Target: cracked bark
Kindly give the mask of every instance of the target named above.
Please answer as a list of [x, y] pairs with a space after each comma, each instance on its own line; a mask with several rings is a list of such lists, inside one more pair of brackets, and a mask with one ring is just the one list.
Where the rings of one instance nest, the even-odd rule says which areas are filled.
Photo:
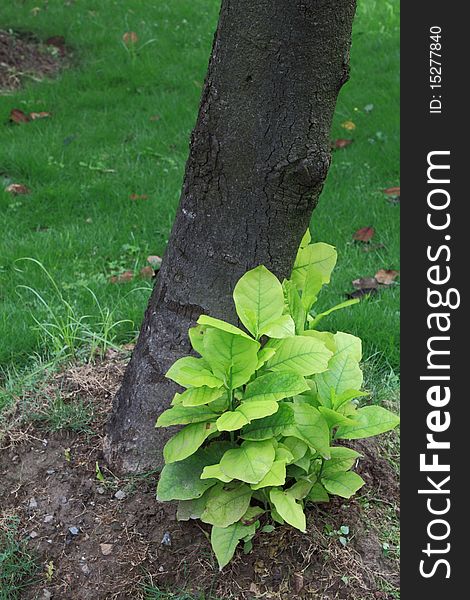
[[136, 472], [162, 466], [162, 447], [173, 432], [154, 428], [155, 419], [168, 405], [177, 387], [163, 375], [174, 361], [190, 352], [187, 331], [202, 312], [234, 322], [232, 291], [237, 280], [248, 269], [263, 263], [281, 278], [289, 275], [301, 237], [306, 229], [322, 188], [330, 164], [329, 131], [338, 93], [348, 76], [349, 51], [355, 0], [237, 0], [223, 0], [196, 124], [192, 137], [179, 208], [162, 265], [151, 296], [137, 344], [120, 390], [115, 398], [104, 444], [105, 456], [114, 469], [123, 472]]

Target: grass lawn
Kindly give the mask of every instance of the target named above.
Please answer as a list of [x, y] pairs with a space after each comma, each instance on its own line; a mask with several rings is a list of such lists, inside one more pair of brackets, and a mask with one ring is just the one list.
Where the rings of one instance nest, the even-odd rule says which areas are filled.
[[[120, 343], [131, 340], [138, 329], [152, 284], [139, 276], [126, 283], [109, 284], [109, 277], [130, 270], [139, 273], [149, 255], [163, 255], [177, 206], [190, 135], [195, 119], [217, 17], [217, 2], [206, 0], [125, 3], [84, 0], [80, 2], [13, 0], [0, 6], [0, 27], [33, 32], [43, 39], [62, 34], [72, 52], [72, 66], [55, 79], [29, 83], [20, 91], [0, 98], [0, 175], [4, 182], [23, 183], [32, 190], [29, 196], [13, 196], [0, 189], [1, 230], [0, 249], [0, 365], [21, 368], [31, 363], [31, 356], [57, 353], [63, 346], [82, 346], [84, 337], [106, 338]], [[374, 275], [379, 268], [399, 269], [399, 207], [387, 201], [382, 189], [399, 184], [398, 41], [399, 1], [360, 0], [355, 25], [351, 61], [351, 79], [341, 93], [331, 138], [354, 138], [354, 144], [336, 152], [322, 199], [312, 219], [313, 238], [336, 245], [340, 260], [332, 284], [321, 300], [321, 308], [344, 300], [354, 278]], [[366, 357], [385, 371], [398, 370], [399, 287], [393, 286], [349, 309], [336, 313], [323, 321], [324, 328], [347, 330], [364, 338]], [[20, 125], [7, 124], [12, 109], [52, 112], [52, 117]], [[374, 226], [376, 249], [365, 253], [361, 244], [352, 242], [353, 231], [366, 226]], [[121, 40], [126, 30], [138, 33], [137, 55], [130, 53]], [[33, 319], [32, 312], [39, 322], [60, 326], [61, 336], [45, 337]], [[40, 262], [58, 285], [56, 290], [43, 269], [35, 262], [18, 260], [29, 256]], [[350, 120], [357, 126], [352, 132], [341, 125]]]

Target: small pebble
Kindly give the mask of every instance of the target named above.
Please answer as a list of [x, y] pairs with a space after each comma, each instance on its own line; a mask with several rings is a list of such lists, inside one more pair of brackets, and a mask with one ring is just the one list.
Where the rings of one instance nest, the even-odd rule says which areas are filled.
[[37, 537], [38, 537], [38, 533], [36, 531], [32, 531], [29, 535], [31, 536], [29, 537], [33, 539]]
[[38, 504], [35, 498], [33, 496], [29, 501], [29, 509], [35, 510], [38, 506]]
[[114, 497], [118, 500], [122, 500], [126, 497], [126, 493], [122, 490], [118, 490], [115, 494]]
[[163, 572], [164, 571], [164, 567], [162, 566], [160, 566], [158, 570], [160, 571], [158, 572]]
[[43, 593], [41, 597], [41, 600], [49, 600], [52, 598], [52, 594], [49, 590], [45, 589], [44, 588]]
[[73, 536], [77, 536], [79, 533], [79, 529], [77, 527], [73, 526], [71, 527], [69, 527], [68, 532]]
[[55, 469], [51, 468], [47, 470], [46, 473], [47, 475], [51, 475], [55, 473]]
[[44, 523], [51, 523], [54, 519], [53, 515], [46, 515], [44, 518]]
[[81, 570], [86, 576], [90, 575], [90, 569], [86, 563], [81, 566]]
[[105, 488], [101, 486], [99, 486], [96, 488], [96, 492], [101, 495], [105, 493]]
[[163, 545], [170, 546], [171, 544], [171, 536], [169, 532], [165, 532], [161, 541], [162, 546]]

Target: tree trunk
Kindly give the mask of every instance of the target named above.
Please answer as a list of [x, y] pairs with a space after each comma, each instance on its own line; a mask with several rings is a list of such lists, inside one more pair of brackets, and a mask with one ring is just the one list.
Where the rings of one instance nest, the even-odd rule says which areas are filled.
[[235, 322], [232, 292], [239, 277], [249, 269], [262, 263], [281, 278], [289, 276], [300, 240], [307, 227], [327, 173], [330, 161], [330, 127], [338, 93], [348, 76], [349, 51], [355, 0], [223, 0], [196, 125], [193, 131], [180, 204], [164, 259], [151, 296], [137, 344], [120, 390], [115, 399], [104, 445], [106, 459], [119, 471], [134, 472], [162, 466], [162, 447], [173, 432], [153, 428], [157, 417], [167, 406], [178, 387], [164, 377], [173, 361], [190, 352], [187, 331], [203, 313]]

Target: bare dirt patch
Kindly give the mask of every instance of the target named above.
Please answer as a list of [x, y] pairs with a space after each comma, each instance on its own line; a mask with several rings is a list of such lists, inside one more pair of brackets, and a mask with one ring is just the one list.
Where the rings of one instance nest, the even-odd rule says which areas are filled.
[[32, 34], [18, 33], [0, 30], [0, 93], [14, 90], [20, 87], [23, 81], [28, 79], [37, 80], [53, 76], [64, 66], [67, 52], [63, 39], [59, 35], [42, 42]]
[[[102, 428], [126, 361], [116, 356], [95, 366], [73, 367], [60, 374], [50, 383], [71, 401], [78, 398], [92, 402], [96, 407], [92, 433], [57, 432], [52, 434], [43, 429], [30, 429], [21, 441], [17, 431], [0, 454], [0, 503], [3, 512], [20, 516], [21, 531], [40, 566], [38, 583], [24, 592], [24, 599], [50, 597], [83, 600], [137, 599], [146, 598], [145, 584], [175, 593], [183, 590], [210, 598], [243, 600], [257, 598], [290, 599], [296, 597], [317, 600], [390, 600], [398, 598], [397, 558], [394, 552], [384, 553], [382, 541], [390, 522], [397, 519], [398, 493], [396, 473], [382, 453], [383, 443], [363, 442], [356, 448], [365, 454], [357, 469], [366, 481], [366, 492], [349, 502], [338, 500], [313, 507], [308, 514], [308, 533], [303, 534], [287, 527], [277, 527], [273, 534], [257, 534], [252, 552], [245, 555], [239, 548], [233, 562], [219, 574], [207, 537], [208, 529], [203, 523], [175, 521], [175, 506], [158, 503], [154, 497], [158, 474], [152, 473], [121, 480], [106, 469], [101, 454]], [[346, 546], [341, 545], [337, 532], [342, 525], [350, 527]], [[97, 462], [105, 481], [95, 471]]]

